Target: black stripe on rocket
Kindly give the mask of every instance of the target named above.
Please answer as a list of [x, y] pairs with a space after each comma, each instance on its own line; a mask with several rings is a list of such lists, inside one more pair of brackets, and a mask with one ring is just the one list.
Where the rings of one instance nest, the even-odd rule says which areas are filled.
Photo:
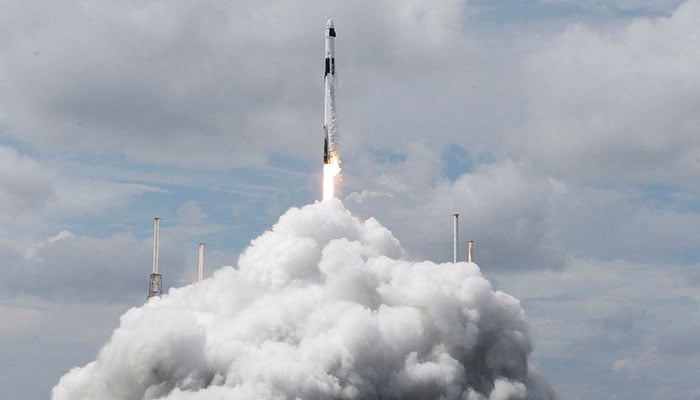
[[334, 58], [325, 58], [325, 68], [324, 77], [328, 75], [330, 72], [331, 76], [335, 74], [335, 65]]
[[[329, 144], [329, 136], [328, 127], [324, 125], [324, 131], [325, 135], [324, 142], [324, 153], [323, 160], [324, 164], [330, 164], [331, 160]], [[325, 58], [325, 62], [324, 79], [328, 77], [329, 73], [331, 76], [335, 75], [335, 62], [334, 58], [327, 57], [329, 58]], [[330, 36], [334, 37], [336, 32], [332, 29], [330, 31]]]
[[330, 164], [330, 158], [331, 160], [329, 149], [329, 143], [328, 130], [326, 126], [324, 126], [325, 137], [324, 140], [324, 150], [323, 163], [326, 164]]

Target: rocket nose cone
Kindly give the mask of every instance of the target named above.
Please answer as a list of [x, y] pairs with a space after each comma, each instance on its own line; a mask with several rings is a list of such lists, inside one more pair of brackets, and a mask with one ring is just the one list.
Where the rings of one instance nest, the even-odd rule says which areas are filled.
[[331, 19], [330, 18], [327, 22], [326, 27], [327, 29], [334, 28], [334, 21]]

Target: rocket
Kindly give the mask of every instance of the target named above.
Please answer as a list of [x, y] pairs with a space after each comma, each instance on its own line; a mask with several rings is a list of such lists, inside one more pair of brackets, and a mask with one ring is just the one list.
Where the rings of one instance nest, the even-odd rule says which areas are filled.
[[324, 151], [323, 160], [324, 164], [330, 164], [332, 156], [336, 151], [336, 145], [335, 106], [335, 69], [334, 42], [336, 34], [333, 19], [327, 21], [325, 32], [325, 58], [324, 81]]

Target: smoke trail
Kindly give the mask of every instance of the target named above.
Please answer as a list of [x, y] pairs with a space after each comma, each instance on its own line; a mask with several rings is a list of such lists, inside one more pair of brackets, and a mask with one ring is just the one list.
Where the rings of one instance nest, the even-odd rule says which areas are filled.
[[53, 400], [108, 399], [166, 399], [170, 400], [239, 399], [461, 399], [465, 400], [546, 399], [557, 398], [544, 380], [528, 368], [527, 358], [531, 348], [522, 308], [514, 297], [493, 289], [474, 263], [441, 264], [405, 261], [399, 242], [373, 218], [361, 222], [350, 214], [338, 200], [331, 200], [288, 210], [271, 230], [256, 238], [239, 258], [238, 269], [226, 266], [201, 283], [178, 288], [124, 314], [110, 341], [102, 348], [96, 360], [63, 376], [53, 391]]

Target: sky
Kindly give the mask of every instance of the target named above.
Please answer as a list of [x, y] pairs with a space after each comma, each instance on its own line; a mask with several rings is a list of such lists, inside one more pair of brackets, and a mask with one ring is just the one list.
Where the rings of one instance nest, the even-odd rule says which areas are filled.
[[144, 304], [151, 266], [153, 217], [161, 217], [161, 265], [165, 288], [184, 286], [197, 278], [197, 243], [206, 242], [206, 275], [223, 265], [235, 265], [241, 251], [291, 207], [312, 203], [320, 197], [323, 124], [323, 31], [327, 18], [335, 19], [338, 84], [336, 103], [343, 173], [339, 196], [348, 209], [361, 218], [373, 217], [390, 230], [411, 258], [442, 262], [452, 259], [452, 213], [461, 213], [460, 237], [475, 242], [475, 261], [494, 286], [522, 300], [534, 347], [531, 359], [563, 399], [700, 399], [700, 201], [700, 1], [508, 1], [246, 2], [235, 0], [203, 2], [58, 2], [6, 1], [0, 18], [0, 257], [4, 262], [0, 287], [0, 387], [13, 399], [45, 398], [64, 373], [93, 359], [127, 309]]

